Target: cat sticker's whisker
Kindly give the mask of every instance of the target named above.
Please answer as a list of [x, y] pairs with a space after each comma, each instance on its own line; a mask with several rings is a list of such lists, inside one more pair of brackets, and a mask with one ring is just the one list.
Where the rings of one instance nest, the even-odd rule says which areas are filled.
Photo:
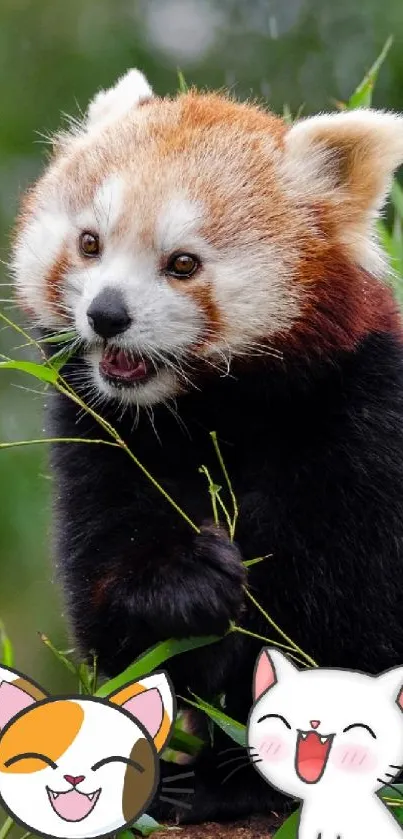
[[399, 788], [398, 786], [387, 782], [383, 779], [381, 778], [377, 778], [377, 781], [385, 786], [389, 789], [391, 789], [401, 798], [403, 798], [403, 793]]
[[195, 789], [193, 788], [170, 787], [166, 790], [163, 786], [161, 789], [162, 794], [163, 793], [177, 793], [190, 795], [195, 793]]
[[244, 763], [240, 766], [238, 766], [234, 769], [226, 776], [222, 782], [222, 785], [229, 781], [231, 777], [237, 773], [239, 771], [251, 765], [255, 765], [262, 762], [262, 759], [256, 759], [258, 760], [250, 761]]
[[160, 795], [159, 797], [160, 801], [174, 805], [176, 807], [180, 806], [181, 807], [185, 809], [191, 810], [193, 806], [189, 804], [180, 800], [181, 799], [176, 799], [165, 796]]
[[249, 755], [242, 755], [240, 756], [234, 757], [222, 762], [218, 764], [218, 768], [221, 768], [234, 763], [244, 761], [247, 765], [250, 761]]
[[249, 751], [254, 749], [254, 747], [252, 746], [237, 746], [235, 747], [231, 747], [224, 750], [219, 751], [217, 755], [221, 756], [231, 752], [244, 751]]
[[188, 778], [192, 778], [196, 775], [194, 771], [189, 772], [177, 774], [171, 775], [173, 776], [164, 777], [163, 782], [164, 787], [167, 784], [175, 782], [179, 780], [183, 780]]

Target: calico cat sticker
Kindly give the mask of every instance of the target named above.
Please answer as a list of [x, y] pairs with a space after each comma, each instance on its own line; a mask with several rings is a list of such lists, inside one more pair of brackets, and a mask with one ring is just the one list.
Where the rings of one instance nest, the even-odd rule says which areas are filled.
[[383, 785], [391, 785], [403, 767], [403, 667], [395, 668], [376, 677], [353, 671], [321, 668], [298, 670], [284, 654], [274, 649], [264, 649], [256, 664], [253, 689], [254, 703], [248, 719], [247, 736], [249, 755], [258, 772], [274, 787], [302, 802], [297, 839], [403, 839], [403, 830], [377, 794]]
[[131, 825], [143, 814], [154, 796], [159, 780], [159, 754], [169, 739], [175, 717], [176, 703], [172, 686], [166, 674], [161, 672], [126, 685], [106, 699], [86, 696], [48, 697], [40, 687], [24, 676], [6, 668], [0, 668], [0, 803], [13, 818], [28, 830], [45, 837], [61, 839], [83, 839], [106, 836]]

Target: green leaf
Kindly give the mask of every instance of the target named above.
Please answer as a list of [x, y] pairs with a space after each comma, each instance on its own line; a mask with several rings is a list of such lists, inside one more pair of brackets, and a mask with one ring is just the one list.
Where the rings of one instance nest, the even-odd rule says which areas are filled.
[[299, 818], [299, 811], [297, 811], [289, 817], [274, 835], [272, 839], [297, 839], [297, 834]]
[[[140, 832], [142, 836], [146, 837], [149, 836], [155, 832], [163, 829], [163, 826], [161, 825], [150, 816], [144, 813], [137, 822], [133, 825], [133, 829], [134, 829]], [[125, 831], [119, 834], [120, 839], [133, 839], [133, 834], [129, 831]]]
[[403, 219], [403, 189], [395, 178], [391, 190], [391, 199], [396, 212], [402, 221]]
[[12, 369], [27, 373], [44, 382], [55, 384], [58, 378], [58, 373], [56, 369], [52, 369], [45, 365], [41, 365], [33, 362], [25, 361], [10, 360], [0, 362], [0, 369]]
[[285, 122], [289, 125], [292, 125], [293, 121], [292, 113], [290, 108], [288, 104], [284, 102], [283, 109], [283, 118]]
[[178, 69], [177, 67], [177, 72], [179, 84], [179, 91], [182, 93], [187, 93], [188, 91], [188, 86], [185, 79], [183, 74], [179, 67]]
[[9, 667], [13, 667], [14, 659], [14, 653], [12, 644], [6, 632], [5, 627], [2, 621], [0, 621], [0, 661], [4, 666]]
[[204, 637], [193, 637], [186, 639], [179, 640], [171, 639], [156, 645], [148, 650], [119, 675], [105, 683], [97, 690], [96, 695], [101, 697], [105, 697], [131, 681], [142, 677], [152, 672], [158, 668], [166, 661], [175, 656], [194, 649], [215, 643], [222, 638], [215, 636], [206, 636]]
[[197, 701], [193, 702], [185, 697], [181, 697], [185, 702], [202, 711], [211, 719], [235, 742], [242, 746], [246, 746], [246, 727], [233, 719], [218, 709], [201, 699], [192, 693]]
[[56, 335], [52, 335], [48, 337], [41, 339], [40, 343], [57, 344], [67, 343], [68, 342], [77, 339], [77, 333], [73, 330], [71, 330], [66, 332], [62, 332]]
[[67, 363], [74, 353], [75, 348], [62, 348], [51, 356], [47, 363], [59, 373], [63, 366]]
[[184, 731], [175, 726], [173, 735], [169, 742], [169, 749], [182, 752], [189, 755], [196, 755], [200, 750], [204, 744], [203, 740], [196, 736]]
[[384, 62], [393, 42], [393, 38], [391, 35], [387, 40], [381, 52], [369, 70], [348, 101], [347, 106], [348, 110], [359, 108], [368, 108], [371, 106], [373, 89], [381, 67]]

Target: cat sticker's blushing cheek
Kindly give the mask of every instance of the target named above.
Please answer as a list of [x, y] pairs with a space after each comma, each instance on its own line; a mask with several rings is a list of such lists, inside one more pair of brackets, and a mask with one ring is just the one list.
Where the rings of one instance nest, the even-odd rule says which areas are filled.
[[292, 751], [286, 740], [281, 736], [273, 734], [274, 735], [268, 735], [264, 737], [258, 742], [256, 747], [260, 757], [266, 762], [274, 763], [282, 761], [289, 757]]
[[375, 770], [378, 764], [377, 754], [370, 748], [357, 744], [351, 743], [347, 745], [341, 745], [333, 747], [330, 758], [331, 761], [336, 768], [345, 773], [364, 774], [372, 772]]

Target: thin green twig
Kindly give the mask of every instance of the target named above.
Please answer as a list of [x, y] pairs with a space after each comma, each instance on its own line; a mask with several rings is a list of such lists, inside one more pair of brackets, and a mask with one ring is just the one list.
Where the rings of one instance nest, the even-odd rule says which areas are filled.
[[56, 438], [44, 438], [22, 441], [13, 441], [5, 443], [0, 443], [0, 449], [4, 449], [32, 445], [54, 443], [76, 443], [99, 444], [106, 445], [112, 447], [119, 448], [118, 443], [99, 439], [75, 438]]
[[216, 486], [212, 480], [210, 473], [206, 466], [202, 465], [199, 469], [199, 472], [203, 474], [207, 477], [209, 493], [210, 495], [213, 512], [213, 516], [215, 525], [218, 526], [219, 522], [217, 506], [217, 500], [218, 492]]
[[[290, 646], [266, 637], [248, 630], [235, 624], [231, 623], [231, 631], [239, 633], [256, 639], [288, 651], [289, 653], [294, 651], [294, 648]], [[292, 657], [300, 663], [304, 663], [304, 667], [306, 664], [298, 659], [293, 655]]]
[[273, 556], [273, 554], [269, 554], [265, 555], [248, 560], [243, 563], [245, 567], [250, 567], [263, 561], [264, 560]]
[[228, 474], [222, 454], [219, 445], [216, 432], [212, 431], [210, 434], [218, 460], [225, 478], [231, 498], [233, 506], [233, 518], [230, 527], [230, 536], [232, 542], [234, 540], [236, 524], [239, 513], [238, 505], [231, 481]]
[[281, 629], [257, 601], [246, 587], [243, 588], [247, 596], [269, 623], [293, 649], [295, 651], [313, 667], [318, 667], [318, 665], [313, 658], [312, 658], [306, 653]]
[[[88, 414], [114, 439], [116, 443], [131, 459], [153, 485], [190, 526], [195, 532], [199, 533], [200, 529], [198, 527], [151, 474], [130, 449], [111, 424], [102, 417], [79, 397], [57, 370], [58, 378], [53, 384], [56, 390], [77, 404]], [[30, 344], [36, 347], [44, 360], [47, 366], [53, 368], [51, 363], [47, 358], [43, 349], [38, 342], [34, 339], [23, 329], [8, 318], [4, 313], [0, 312], [0, 318], [9, 326], [21, 334], [28, 340]]]

